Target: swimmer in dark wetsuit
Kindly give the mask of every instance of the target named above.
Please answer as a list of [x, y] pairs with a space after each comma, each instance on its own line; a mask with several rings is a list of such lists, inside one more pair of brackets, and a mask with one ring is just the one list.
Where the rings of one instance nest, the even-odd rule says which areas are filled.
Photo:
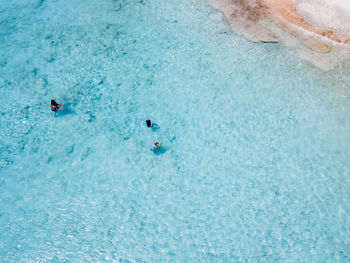
[[150, 120], [146, 120], [146, 123], [147, 127], [151, 128], [153, 125]]
[[51, 104], [50, 106], [52, 111], [54, 111], [56, 113], [58, 109], [63, 109], [63, 104], [58, 104], [55, 100], [51, 100]]

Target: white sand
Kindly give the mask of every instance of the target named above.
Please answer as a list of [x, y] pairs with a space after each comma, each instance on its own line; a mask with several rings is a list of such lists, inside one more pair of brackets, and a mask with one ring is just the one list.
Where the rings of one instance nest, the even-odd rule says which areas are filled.
[[305, 18], [312, 26], [333, 30], [337, 34], [343, 36], [350, 36], [350, 0], [299, 0], [297, 4], [297, 12]]

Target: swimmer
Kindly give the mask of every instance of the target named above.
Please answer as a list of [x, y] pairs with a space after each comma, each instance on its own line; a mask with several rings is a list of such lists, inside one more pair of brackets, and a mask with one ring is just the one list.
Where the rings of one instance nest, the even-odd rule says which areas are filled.
[[63, 107], [63, 104], [58, 104], [55, 100], [51, 100], [51, 104], [50, 106], [52, 111], [54, 111], [56, 113], [58, 109], [63, 109], [64, 105]]
[[162, 145], [163, 144], [158, 144], [160, 143], [156, 141], [155, 140], [153, 144], [150, 149], [150, 150], [154, 152], [160, 149]]
[[151, 122], [151, 120], [146, 120], [146, 123], [147, 127], [151, 128], [153, 125]]
[[148, 128], [152, 128], [152, 131], [157, 131], [159, 128], [158, 124], [150, 122], [152, 121], [150, 120], [146, 120], [146, 125]]

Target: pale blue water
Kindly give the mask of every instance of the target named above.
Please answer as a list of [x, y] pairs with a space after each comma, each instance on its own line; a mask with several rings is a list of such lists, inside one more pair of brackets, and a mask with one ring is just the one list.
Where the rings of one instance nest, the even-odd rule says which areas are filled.
[[[0, 2], [0, 174], [0, 262], [350, 262], [350, 95], [341, 88], [350, 84], [349, 77], [339, 76], [342, 82], [328, 80], [330, 76], [337, 78], [336, 72], [325, 74], [297, 58], [293, 52], [279, 44], [256, 44], [230, 33], [221, 16], [203, 0], [116, 0], [90, 0], [80, 1], [56, 0], [24, 1], [17, 0]], [[48, 105], [55, 96], [67, 107], [54, 116]], [[166, 151], [156, 156], [148, 149], [155, 139], [163, 143]], [[159, 130], [147, 129], [144, 122], [148, 118], [159, 124]]]

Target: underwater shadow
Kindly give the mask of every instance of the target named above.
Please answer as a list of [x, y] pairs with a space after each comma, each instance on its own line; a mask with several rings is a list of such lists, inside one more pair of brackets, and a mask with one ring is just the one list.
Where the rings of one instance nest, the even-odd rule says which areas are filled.
[[165, 147], [162, 147], [156, 150], [150, 150], [156, 155], [160, 155], [164, 154], [167, 150]]
[[65, 105], [64, 103], [64, 107], [63, 109], [58, 111], [56, 115], [57, 117], [62, 116], [73, 114], [75, 114], [75, 111], [71, 109], [70, 105], [72, 104], [70, 103], [66, 103]]
[[154, 123], [153, 122], [151, 129], [152, 127], [152, 132], [156, 132], [156, 131], [160, 130], [160, 126], [158, 124]]

